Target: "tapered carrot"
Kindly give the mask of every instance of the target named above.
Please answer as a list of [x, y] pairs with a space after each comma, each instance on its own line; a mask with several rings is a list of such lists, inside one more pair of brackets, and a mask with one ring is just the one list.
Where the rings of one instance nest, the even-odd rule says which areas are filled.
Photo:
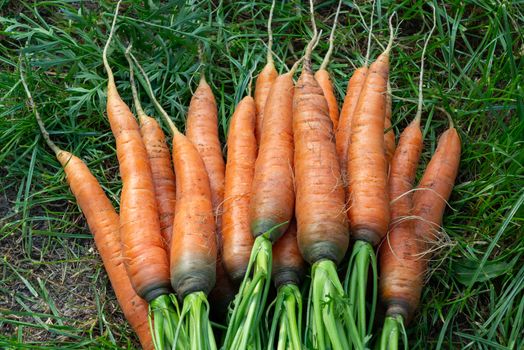
[[[160, 227], [166, 250], [169, 248], [172, 232], [172, 228], [174, 216], [176, 199], [175, 176], [171, 162], [171, 155], [167, 145], [165, 135], [157, 121], [153, 118], [146, 115], [139, 100], [134, 78], [134, 72], [132, 62], [128, 55], [126, 55], [129, 64], [130, 72], [130, 80], [133, 99], [140, 125], [140, 131], [148, 157], [151, 169], [157, 204], [160, 223]], [[131, 50], [131, 44], [127, 50]]]
[[331, 309], [343, 310], [347, 304], [343, 302], [344, 292], [336, 271], [336, 266], [344, 257], [349, 241], [348, 221], [345, 211], [345, 192], [342, 184], [334, 137], [333, 125], [330, 119], [329, 109], [321, 87], [315, 79], [312, 71], [310, 58], [317, 33], [313, 13], [313, 3], [310, 1], [314, 38], [306, 50], [303, 69], [295, 88], [293, 103], [293, 130], [295, 147], [294, 160], [295, 168], [297, 237], [300, 250], [305, 260], [312, 265], [311, 284], [308, 307], [310, 317], [309, 322], [311, 330], [308, 334], [312, 347], [316, 349], [346, 349], [350, 347], [349, 333], [346, 328], [356, 332], [354, 322], [346, 317], [350, 310], [333, 313]]
[[169, 294], [171, 290], [169, 276], [169, 262], [160, 231], [160, 225], [152, 175], [147, 152], [143, 143], [138, 125], [128, 106], [123, 102], [117, 90], [113, 74], [107, 59], [107, 52], [113, 36], [120, 3], [120, 0], [117, 4], [110, 33], [103, 52], [103, 58], [104, 66], [108, 75], [107, 98], [107, 114], [116, 143], [118, 161], [123, 184], [120, 204], [120, 235], [125, 266], [130, 280], [137, 294], [148, 302], [153, 309], [154, 323], [153, 338], [156, 349], [163, 349], [166, 343], [171, 345], [173, 340], [173, 330], [178, 322], [177, 316]]
[[301, 333], [302, 329], [301, 325], [302, 321], [302, 298], [299, 286], [305, 274], [305, 263], [298, 247], [296, 223], [294, 219], [286, 232], [273, 246], [273, 268], [272, 276], [275, 286], [278, 290], [276, 299], [273, 304], [275, 311], [273, 315], [268, 343], [268, 350], [273, 349], [276, 343], [278, 348], [302, 349]]
[[421, 257], [424, 247], [415, 235], [414, 228], [415, 221], [411, 220], [413, 189], [417, 168], [423, 144], [423, 138], [420, 126], [423, 104], [422, 88], [423, 84], [424, 60], [427, 45], [435, 27], [435, 17], [434, 24], [425, 41], [422, 53], [419, 82], [418, 108], [414, 119], [401, 133], [398, 146], [391, 161], [388, 186], [389, 190], [391, 221], [388, 235], [381, 245], [379, 252], [380, 274], [380, 296], [387, 309], [387, 315], [381, 341], [382, 348], [396, 348], [398, 344], [398, 332], [409, 319], [417, 305], [423, 282], [423, 273], [424, 263]]
[[338, 127], [339, 113], [338, 103], [335, 95], [332, 82], [329, 73], [326, 69], [332, 54], [334, 43], [334, 35], [342, 2], [341, 0], [340, 0], [337, 8], [332, 28], [329, 39], [329, 48], [319, 69], [314, 75], [315, 79], [322, 89], [325, 98], [328, 105], [330, 118], [333, 124], [333, 130], [337, 130]]
[[273, 0], [267, 26], [269, 40], [268, 41], [268, 46], [266, 64], [256, 80], [255, 94], [254, 98], [256, 106], [256, 134], [257, 142], [260, 144], [263, 125], [264, 113], [266, 103], [272, 86], [278, 75], [274, 65], [272, 49], [273, 41], [273, 35], [271, 25], [275, 4], [275, 0]]
[[105, 268], [119, 304], [127, 320], [138, 336], [143, 349], [153, 349], [153, 344], [148, 325], [148, 304], [136, 294], [126, 273], [121, 250], [119, 230], [119, 217], [110, 201], [105, 194], [99, 183], [82, 160], [70, 153], [61, 149], [51, 140], [40, 116], [21, 70], [21, 80], [43, 137], [48, 146], [52, 149], [65, 172], [67, 181], [86, 219]]
[[170, 251], [170, 265], [171, 283], [179, 299], [183, 300], [183, 306], [180, 317], [181, 326], [176, 329], [175, 340], [185, 329], [187, 332], [187, 344], [196, 349], [216, 349], [215, 341], [209, 320], [209, 306], [206, 295], [210, 292], [216, 280], [217, 242], [215, 220], [214, 216], [210, 182], [203, 159], [196, 147], [189, 139], [179, 131], [155, 97], [153, 90], [146, 73], [134, 56], [130, 54], [136, 66], [144, 77], [149, 94], [155, 106], [169, 126], [173, 134], [173, 149], [172, 154], [176, 177], [176, 207]]
[[[384, 135], [384, 122], [385, 118], [387, 85], [389, 74], [389, 54], [392, 46], [394, 33], [391, 23], [392, 17], [390, 17], [390, 27], [391, 33], [390, 40], [386, 49], [370, 66], [352, 119], [351, 132], [351, 140], [348, 153], [348, 184], [350, 203], [348, 212], [352, 234], [356, 241], [353, 248], [348, 267], [348, 275], [346, 279], [346, 287], [349, 283], [349, 298], [353, 301], [352, 312], [357, 322], [360, 338], [363, 342], [371, 330], [376, 302], [377, 288], [377, 273], [376, 258], [373, 247], [378, 244], [387, 233], [390, 218], [387, 182], [387, 163], [385, 154]], [[366, 295], [369, 265], [371, 265], [373, 274], [373, 288], [369, 318], [367, 318], [366, 301]], [[347, 280], [351, 277], [351, 283]]]
[[250, 230], [249, 209], [257, 150], [257, 144], [255, 134], [255, 126], [256, 116], [254, 99], [250, 96], [243, 98], [237, 106], [230, 122], [227, 144], [228, 148], [226, 170], [225, 195], [223, 215], [223, 260], [225, 267], [231, 278], [235, 283], [240, 283], [245, 274], [254, 240]]
[[[373, 1], [371, 17], [371, 22], [369, 27], [366, 58], [363, 66], [355, 70], [348, 83], [343, 103], [338, 122], [338, 126], [335, 130], [336, 147], [341, 170], [341, 173], [344, 184], [347, 189], [348, 180], [347, 176], [348, 160], [348, 152], [351, 141], [351, 133], [352, 121], [362, 89], [368, 73], [368, 64], [371, 46], [371, 40], [373, 24], [374, 6], [374, 1]], [[346, 197], [350, 198], [346, 188]]]
[[292, 108], [293, 90], [293, 82], [292, 78], [299, 62], [297, 62], [288, 73], [278, 76], [272, 87], [266, 103], [263, 121], [263, 131], [255, 166], [250, 205], [250, 224], [251, 232], [255, 239], [246, 272], [238, 293], [235, 299], [233, 312], [229, 321], [224, 343], [224, 347], [228, 349], [243, 349], [256, 343], [259, 335], [258, 326], [263, 313], [270, 285], [269, 280], [271, 275], [272, 255], [271, 246], [286, 230], [292, 217], [294, 209]]

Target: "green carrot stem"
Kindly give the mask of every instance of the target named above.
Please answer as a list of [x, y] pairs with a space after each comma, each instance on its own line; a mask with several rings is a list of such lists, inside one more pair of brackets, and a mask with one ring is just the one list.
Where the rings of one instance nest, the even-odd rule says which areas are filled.
[[322, 260], [313, 264], [312, 269], [310, 296], [308, 304], [308, 315], [311, 319], [307, 321], [310, 328], [309, 337], [313, 348], [321, 350], [328, 349], [338, 350], [339, 349], [348, 349], [352, 346], [359, 350], [363, 348], [363, 342], [359, 335], [350, 307], [337, 273], [335, 263], [330, 260]]
[[[176, 300], [172, 300], [168, 295], [162, 295], [150, 302], [149, 324], [152, 335], [154, 346], [156, 350], [163, 350], [167, 347], [172, 348], [175, 341], [175, 331], [178, 327], [179, 323], [179, 319], [178, 306]], [[185, 338], [181, 337], [175, 349], [184, 349], [186, 346]], [[152, 315], [154, 319], [150, 319]]]
[[279, 331], [277, 343], [277, 348], [285, 344], [285, 349], [298, 350], [303, 349], [300, 332], [301, 331], [302, 309], [302, 297], [299, 289], [296, 284], [291, 283], [280, 286], [278, 290], [277, 297], [271, 305], [275, 307], [271, 325], [269, 339], [267, 345], [267, 349], [269, 350], [274, 348], [277, 327]]
[[232, 350], [241, 349], [245, 349], [249, 346], [254, 346], [257, 341], [257, 332], [265, 307], [270, 284], [271, 271], [272, 265], [272, 244], [267, 235], [261, 235], [255, 239], [250, 258], [244, 279], [241, 284], [240, 289], [234, 301], [234, 307], [226, 333], [224, 344], [224, 348]]
[[182, 311], [180, 318], [180, 322], [189, 334], [188, 345], [185, 349], [198, 350], [216, 350], [217, 348], [213, 333], [209, 319], [209, 305], [205, 293], [200, 291], [191, 293], [184, 298]]
[[385, 320], [384, 325], [381, 336], [379, 350], [398, 350], [399, 336], [403, 335], [404, 349], [408, 349], [407, 341], [407, 337], [404, 326], [403, 317], [400, 315], [396, 315], [392, 316], [387, 316]]

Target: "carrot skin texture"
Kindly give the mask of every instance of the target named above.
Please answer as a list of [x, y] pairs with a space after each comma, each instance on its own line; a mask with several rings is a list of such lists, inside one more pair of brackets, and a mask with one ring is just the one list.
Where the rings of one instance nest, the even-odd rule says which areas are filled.
[[121, 100], [113, 81], [109, 81], [107, 95], [107, 112], [113, 134], [116, 140], [117, 153], [123, 185], [121, 198], [120, 221], [120, 232], [126, 268], [132, 284], [138, 295], [150, 302], [160, 295], [169, 294], [170, 290], [169, 277], [169, 264], [162, 237], [160, 233], [160, 227], [151, 169], [144, 144], [141, 137], [139, 127], [127, 105]]
[[238, 105], [231, 119], [227, 143], [228, 147], [225, 182], [225, 196], [222, 220], [223, 228], [222, 236], [223, 240], [223, 259], [224, 265], [233, 282], [238, 283], [243, 279], [247, 268], [254, 240], [250, 230], [249, 211], [254, 170], [257, 153], [257, 143], [255, 135], [256, 112], [255, 103], [252, 97], [248, 96], [242, 99]]
[[338, 126], [335, 130], [336, 147], [343, 179], [347, 183], [347, 173], [348, 153], [349, 145], [351, 141], [351, 129], [352, 119], [367, 75], [368, 69], [367, 67], [361, 67], [354, 72], [348, 83], [346, 94], [340, 114]]
[[317, 82], [321, 87], [329, 109], [329, 115], [331, 120], [333, 124], [333, 130], [337, 130], [338, 127], [339, 115], [338, 103], [335, 95], [332, 82], [329, 74], [326, 69], [321, 69], [316, 72], [314, 76]]
[[[394, 130], [390, 127], [392, 127], [391, 119], [392, 111], [392, 101], [391, 94], [387, 92], [386, 103], [386, 111], [384, 123], [385, 135], [384, 133], [384, 138], [386, 157], [388, 164], [391, 164], [393, 156], [394, 156], [395, 152], [396, 145], [395, 140], [395, 135]], [[390, 130], [386, 132], [387, 131], [385, 130]]]
[[343, 257], [347, 249], [349, 242], [348, 224], [345, 212], [345, 194], [340, 175], [340, 171], [333, 134], [332, 123], [329, 116], [328, 106], [320, 86], [316, 81], [311, 71], [306, 68], [302, 73], [296, 85], [293, 103], [293, 129], [295, 145], [295, 154], [296, 204], [295, 213], [297, 221], [298, 243], [304, 259], [311, 264], [322, 259], [328, 259], [338, 263]]
[[292, 284], [299, 285], [305, 274], [305, 263], [298, 246], [296, 221], [293, 220], [288, 229], [279, 240], [274, 243], [272, 249], [273, 259], [272, 276], [277, 289], [281, 286], [287, 284]]
[[215, 284], [216, 275], [217, 243], [209, 179], [202, 159], [196, 148], [187, 137], [176, 130], [173, 140], [173, 161], [175, 168], [177, 193], [175, 217], [173, 227], [173, 237], [170, 248], [171, 282], [179, 298], [183, 299], [193, 292], [202, 291], [207, 295]]
[[412, 213], [412, 191], [422, 147], [422, 136], [419, 120], [413, 120], [400, 135], [399, 143], [391, 163], [389, 179], [389, 190], [391, 217], [390, 229], [387, 237], [382, 243], [379, 251], [380, 275], [380, 288], [381, 298], [386, 306], [388, 316], [402, 315], [404, 320], [408, 321], [418, 304], [424, 276], [424, 263], [419, 254], [424, 250], [414, 233], [414, 221], [405, 219]]
[[437, 148], [429, 163], [419, 184], [413, 196], [413, 215], [421, 218], [424, 220], [416, 220], [415, 227], [415, 231], [418, 238], [426, 242], [434, 241], [437, 235], [435, 232], [439, 229], [442, 224], [442, 220], [447, 201], [451, 194], [458, 171], [460, 161], [461, 145], [460, 138], [456, 130], [452, 126], [442, 134], [439, 140]]
[[218, 133], [218, 113], [215, 98], [211, 89], [202, 75], [199, 85], [192, 98], [189, 107], [186, 128], [186, 136], [195, 146], [199, 153], [209, 177], [209, 182], [213, 207], [213, 211], [216, 218], [217, 226], [217, 233], [221, 235], [221, 215], [218, 215], [218, 211], [223, 201], [224, 196], [225, 172], [225, 165]]
[[169, 249], [169, 244], [171, 239], [176, 200], [176, 195], [175, 176], [171, 162], [171, 155], [167, 145], [165, 135], [157, 121], [153, 118], [143, 115], [140, 119], [140, 130], [144, 144], [146, 148], [152, 173], [153, 181], [157, 203], [160, 226], [162, 236], [166, 250]]
[[96, 179], [91, 173], [85, 163], [77, 157], [66, 151], [61, 151], [57, 154], [57, 158], [63, 167], [65, 172], [67, 181], [86, 219], [91, 232], [119, 304], [126, 318], [138, 336], [143, 349], [154, 349], [148, 323], [148, 304], [135, 293], [125, 269], [121, 248], [119, 228], [120, 222], [119, 217], [110, 201], [107, 197]]
[[293, 159], [294, 155], [293, 130], [293, 81], [290, 72], [277, 77], [272, 87], [265, 106], [262, 137], [256, 162], [252, 190], [252, 195], [250, 203], [250, 224], [252, 234], [256, 237], [272, 229], [269, 239], [274, 242], [286, 231], [294, 211], [295, 195], [293, 179]]
[[348, 211], [353, 235], [355, 239], [367, 241], [373, 245], [377, 245], [387, 233], [390, 218], [389, 209], [389, 202], [387, 188], [387, 164], [385, 155], [384, 134], [384, 122], [385, 116], [387, 83], [389, 72], [389, 58], [387, 54], [381, 54], [375, 62], [370, 65], [351, 124], [351, 138], [348, 155], [348, 167], [349, 189], [351, 204]]
[[264, 114], [265, 106], [272, 86], [278, 76], [278, 73], [275, 68], [274, 64], [272, 60], [269, 60], [257, 78], [255, 87], [254, 98], [256, 106], [256, 138], [258, 143], [260, 143], [262, 133]]

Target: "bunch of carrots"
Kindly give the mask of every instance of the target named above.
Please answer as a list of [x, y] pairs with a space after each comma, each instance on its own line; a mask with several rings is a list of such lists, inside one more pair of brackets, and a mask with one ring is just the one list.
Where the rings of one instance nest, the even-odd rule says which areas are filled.
[[[390, 40], [380, 55], [368, 66], [372, 27], [370, 23], [366, 63], [352, 73], [340, 113], [327, 65], [333, 50], [333, 38], [340, 8], [340, 1], [329, 40], [330, 47], [318, 71], [313, 70], [311, 55], [321, 36], [316, 27], [312, 0], [310, 6], [313, 35], [303, 55], [288, 72], [278, 74], [273, 57], [271, 24], [275, 5], [273, 0], [268, 23], [269, 40], [266, 64], [256, 79], [254, 97], [249, 89], [232, 114], [227, 137], [227, 163], [223, 157], [218, 130], [218, 111], [213, 93], [202, 70], [200, 80], [189, 106], [185, 134], [180, 131], [155, 97], [147, 76], [129, 46], [126, 51], [136, 118], [119, 94], [107, 56], [115, 30], [120, 2], [118, 2], [102, 60], [108, 76], [107, 115], [115, 140], [122, 185], [119, 214], [83, 161], [57, 146], [49, 136], [28, 88], [21, 63], [21, 80], [44, 139], [62, 165], [73, 194], [85, 216], [121, 308], [144, 349], [366, 349], [375, 338], [381, 349], [397, 349], [402, 336], [407, 347], [405, 328], [417, 309], [431, 252], [441, 236], [442, 217], [458, 171], [461, 149], [460, 140], [451, 120], [417, 186], [415, 180], [423, 144], [422, 128], [424, 55], [434, 27], [426, 37], [422, 51], [417, 114], [395, 142], [391, 119], [391, 95], [389, 85], [389, 63], [394, 37], [390, 16]], [[159, 121], [143, 112], [135, 81], [135, 71], [143, 76], [149, 97], [172, 136], [171, 151]], [[374, 334], [378, 294], [387, 313], [380, 337]], [[268, 302], [272, 281], [277, 291], [274, 301]], [[225, 328], [211, 322], [210, 312], [218, 316], [215, 320]], [[301, 74], [296, 82], [292, 77], [301, 66]]]

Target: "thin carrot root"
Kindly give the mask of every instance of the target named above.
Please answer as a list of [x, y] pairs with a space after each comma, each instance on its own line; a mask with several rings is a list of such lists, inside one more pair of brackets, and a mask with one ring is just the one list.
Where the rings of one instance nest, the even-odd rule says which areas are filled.
[[308, 339], [312, 348], [323, 350], [328, 349], [339, 350], [355, 348], [356, 349], [364, 349], [362, 342], [357, 330], [350, 305], [345, 297], [345, 293], [337, 273], [335, 262], [328, 260], [320, 260], [312, 265], [312, 270], [310, 291], [307, 311], [308, 315]]
[[272, 265], [272, 244], [269, 238], [271, 231], [259, 236], [255, 239], [247, 269], [244, 279], [240, 285], [240, 289], [234, 301], [234, 310], [230, 318], [228, 327], [224, 342], [224, 349], [232, 350], [252, 347], [260, 340], [258, 329], [266, 302], [270, 284]]
[[382, 350], [397, 350], [399, 346], [399, 337], [402, 335], [403, 338], [404, 348], [406, 350], [408, 349], [407, 344], [407, 336], [404, 328], [404, 324], [403, 317], [399, 315], [394, 316], [388, 316], [386, 317], [380, 340], [379, 349]]
[[[357, 323], [358, 332], [360, 339], [364, 339], [371, 331], [373, 325], [377, 299], [377, 283], [378, 279], [377, 262], [376, 256], [373, 247], [370, 243], [360, 240], [356, 240], [349, 262], [344, 285], [345, 291], [352, 302], [350, 310]], [[370, 317], [366, 325], [366, 290], [370, 265], [373, 275], [373, 286], [370, 309], [369, 313]]]
[[[278, 339], [277, 349], [302, 349], [301, 335], [300, 333], [302, 329], [301, 325], [302, 315], [302, 298], [301, 293], [297, 285], [293, 283], [289, 283], [281, 286], [278, 290], [277, 297], [274, 303], [274, 313], [269, 335], [268, 350], [273, 349], [275, 345], [275, 339]], [[277, 338], [277, 327], [278, 329], [278, 338]]]

